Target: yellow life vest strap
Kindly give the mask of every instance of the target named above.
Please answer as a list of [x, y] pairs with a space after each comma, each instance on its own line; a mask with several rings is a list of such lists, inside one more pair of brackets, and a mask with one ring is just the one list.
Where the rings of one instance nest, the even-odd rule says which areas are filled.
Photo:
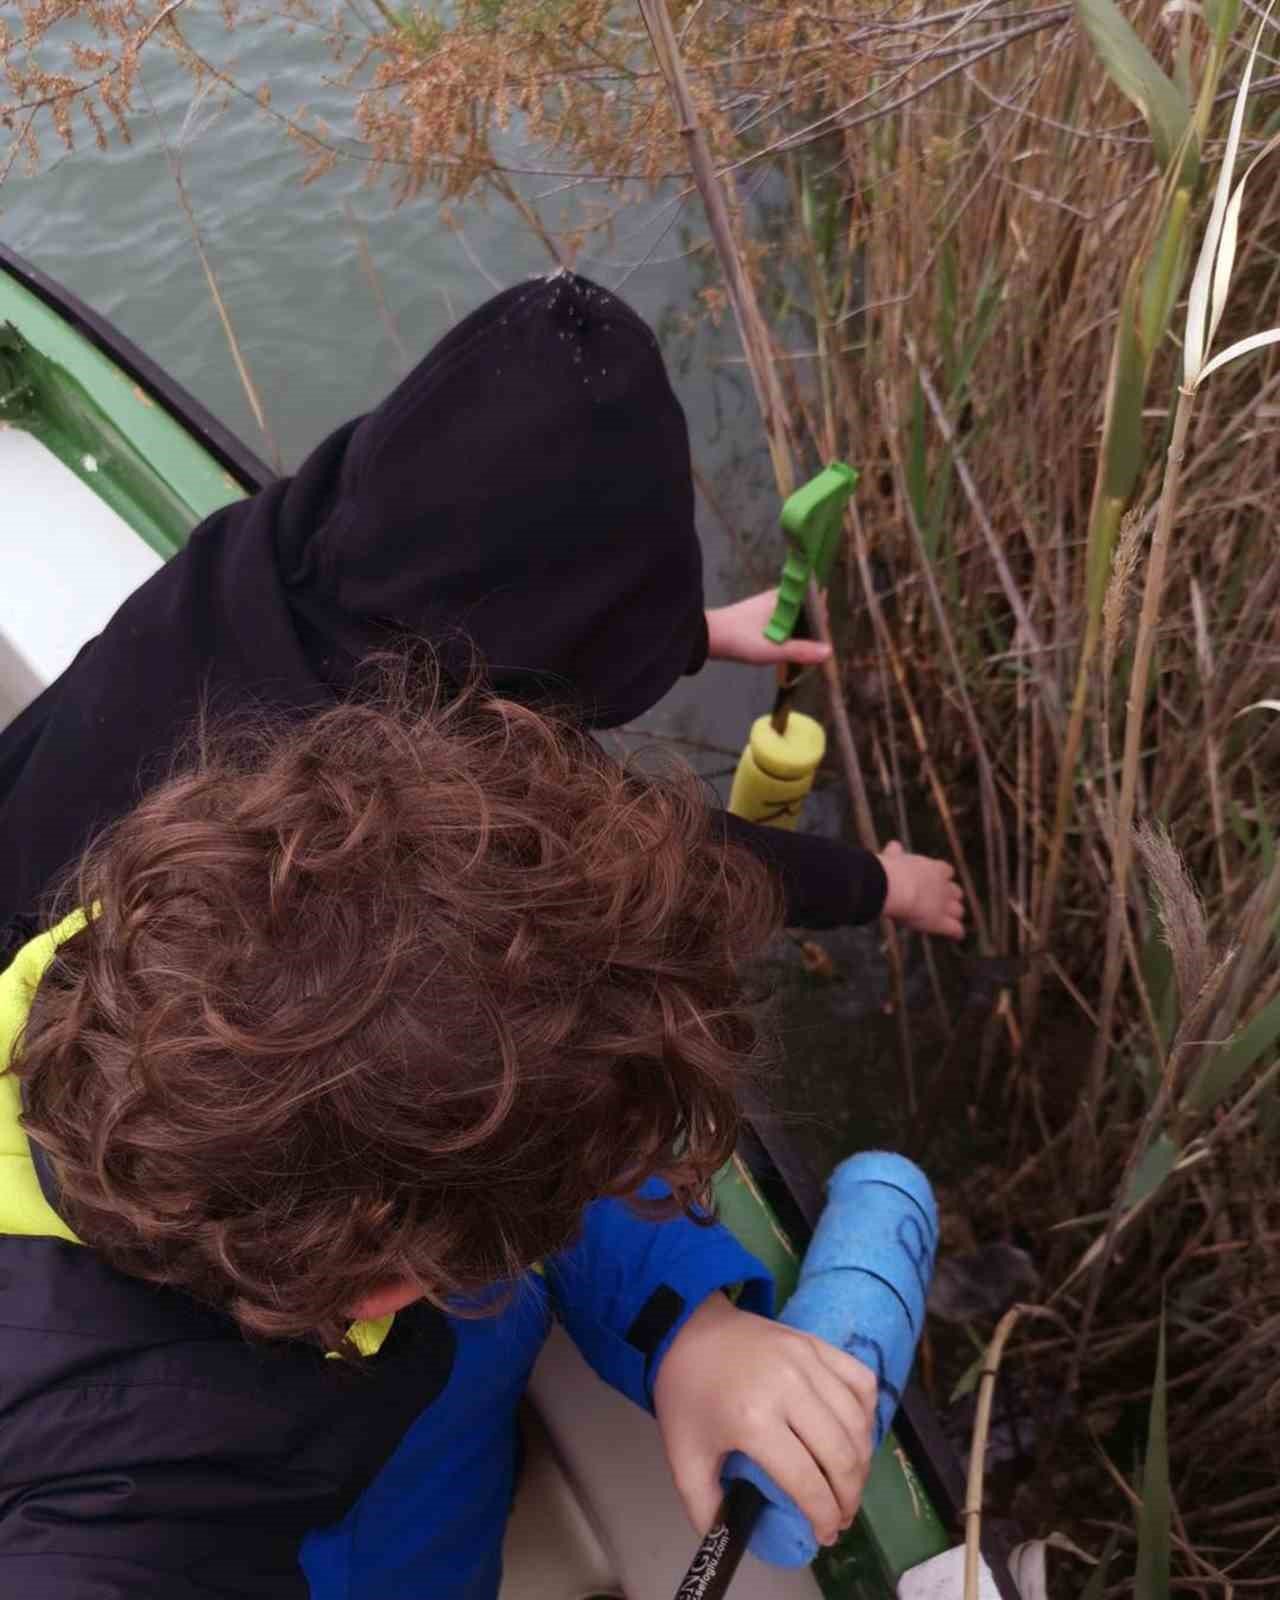
[[44, 1197], [31, 1155], [29, 1141], [20, 1124], [22, 1105], [19, 1081], [8, 1070], [38, 986], [60, 943], [82, 930], [86, 921], [82, 911], [76, 911], [50, 930], [36, 937], [21, 949], [0, 977], [0, 1234], [59, 1238], [75, 1244], [80, 1242]]

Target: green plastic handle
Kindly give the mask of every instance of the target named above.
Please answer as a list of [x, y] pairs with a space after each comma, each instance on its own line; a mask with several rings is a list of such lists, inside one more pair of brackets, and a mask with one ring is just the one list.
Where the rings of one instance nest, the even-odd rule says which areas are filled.
[[827, 584], [846, 507], [859, 478], [858, 472], [843, 462], [834, 462], [786, 499], [781, 515], [782, 526], [788, 538], [789, 549], [778, 589], [774, 612], [763, 635], [777, 645], [789, 640], [803, 609], [809, 577], [813, 576], [821, 589]]

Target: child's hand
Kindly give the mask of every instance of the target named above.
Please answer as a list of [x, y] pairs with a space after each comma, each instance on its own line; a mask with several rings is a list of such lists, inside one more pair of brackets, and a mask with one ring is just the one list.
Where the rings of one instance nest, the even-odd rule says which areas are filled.
[[830, 653], [828, 647], [819, 641], [792, 638], [781, 646], [764, 639], [763, 631], [770, 619], [776, 602], [776, 592], [770, 589], [732, 605], [707, 611], [708, 658], [751, 664], [776, 665], [780, 663], [811, 665], [825, 660]]
[[654, 1387], [655, 1411], [674, 1480], [689, 1517], [700, 1534], [710, 1529], [723, 1494], [718, 1476], [727, 1453], [742, 1450], [788, 1494], [810, 1522], [819, 1541], [829, 1545], [855, 1516], [870, 1468], [877, 1382], [868, 1367], [822, 1340], [733, 1307], [721, 1293], [706, 1299], [680, 1330], [661, 1364]]
[[894, 840], [878, 856], [889, 880], [884, 910], [886, 915], [920, 932], [938, 934], [957, 940], [964, 937], [965, 901], [953, 867], [947, 862], [907, 852]]

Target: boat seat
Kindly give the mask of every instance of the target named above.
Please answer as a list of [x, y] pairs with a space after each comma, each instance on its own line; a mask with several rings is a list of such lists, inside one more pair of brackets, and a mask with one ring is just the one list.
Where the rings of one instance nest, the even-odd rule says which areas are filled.
[[523, 1464], [504, 1543], [504, 1581], [499, 1600], [585, 1600], [621, 1596], [614, 1565], [578, 1497], [551, 1442], [544, 1423], [532, 1405], [525, 1404], [521, 1417]]
[[0, 728], [66, 668], [82, 644], [99, 632], [126, 597], [161, 565], [161, 557], [109, 506], [33, 435], [15, 426], [0, 424]]

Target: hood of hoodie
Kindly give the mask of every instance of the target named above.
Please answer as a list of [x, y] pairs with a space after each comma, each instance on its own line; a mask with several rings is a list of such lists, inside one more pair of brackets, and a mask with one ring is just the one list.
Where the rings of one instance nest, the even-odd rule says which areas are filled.
[[281, 574], [311, 654], [330, 645], [340, 660], [356, 660], [397, 631], [429, 638], [453, 676], [465, 672], [473, 648], [495, 689], [523, 698], [550, 696], [598, 727], [616, 726], [647, 710], [706, 654], [702, 578], [687, 427], [652, 332], [619, 298], [573, 274], [561, 273], [501, 292], [451, 331], [378, 409], [358, 422], [346, 440], [331, 507], [321, 522], [282, 510], [276, 539]]

